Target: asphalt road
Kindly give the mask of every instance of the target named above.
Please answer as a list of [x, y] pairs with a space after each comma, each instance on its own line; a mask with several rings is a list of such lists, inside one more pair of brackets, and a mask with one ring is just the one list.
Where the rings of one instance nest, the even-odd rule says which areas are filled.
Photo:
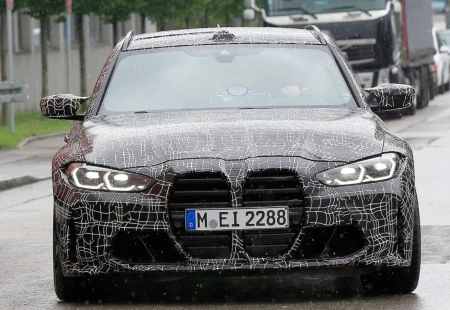
[[369, 297], [363, 295], [358, 280], [354, 278], [338, 279], [319, 279], [298, 277], [268, 278], [195, 279], [183, 280], [154, 285], [148, 282], [139, 282], [135, 285], [130, 285], [125, 278], [112, 280], [104, 286], [111, 287], [110, 293], [99, 295], [98, 302], [66, 303], [58, 301], [53, 291], [51, 238], [52, 214], [51, 184], [49, 180], [6, 191], [0, 192], [0, 309], [136, 309], [141, 308], [166, 309], [367, 309], [450, 309], [450, 209], [448, 203], [448, 174], [450, 170], [450, 95], [439, 96], [426, 110], [419, 111], [417, 115], [387, 122], [388, 127], [409, 141], [414, 150], [416, 163], [416, 177], [422, 221], [423, 264], [419, 287], [412, 295]]

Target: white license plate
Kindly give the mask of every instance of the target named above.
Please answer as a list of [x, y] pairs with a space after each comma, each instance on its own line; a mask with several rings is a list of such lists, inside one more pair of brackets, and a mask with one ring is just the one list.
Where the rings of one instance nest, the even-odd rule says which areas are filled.
[[265, 208], [245, 208], [223, 209], [187, 209], [185, 212], [185, 223], [187, 231], [203, 231], [238, 230], [274, 229], [286, 228], [289, 227], [289, 220], [288, 207], [269, 207]]

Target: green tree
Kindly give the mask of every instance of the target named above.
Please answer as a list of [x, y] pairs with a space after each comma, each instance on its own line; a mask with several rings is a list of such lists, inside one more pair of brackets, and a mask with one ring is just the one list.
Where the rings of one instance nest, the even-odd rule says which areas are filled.
[[119, 39], [118, 36], [118, 30], [117, 25], [119, 22], [123, 22], [129, 19], [131, 13], [138, 11], [138, 0], [97, 0], [99, 10], [98, 13], [104, 20], [106, 22], [112, 24], [113, 32], [113, 45], [115, 45]]
[[6, 56], [6, 7], [4, 2], [0, 2], [0, 61], [1, 73], [0, 80], [7, 80]]
[[[7, 48], [6, 39], [6, 8], [5, 3], [0, 1], [0, 68], [1, 66], [0, 80], [7, 80], [8, 76], [7, 71], [7, 64], [6, 55], [7, 51], [6, 46]], [[8, 105], [4, 104], [2, 106], [2, 124], [7, 126], [9, 116]]]
[[80, 96], [87, 96], [86, 66], [85, 42], [84, 29], [84, 21], [83, 16], [93, 13], [100, 13], [100, 6], [98, 5], [98, 1], [86, 0], [74, 0], [73, 3], [73, 8], [74, 20], [78, 41], [78, 48], [80, 63]]
[[242, 16], [244, 8], [242, 0], [222, 0], [217, 3], [217, 8], [215, 11], [215, 20], [219, 22], [219, 24], [226, 26], [232, 26], [232, 21], [235, 17]]
[[172, 22], [177, 18], [175, 18], [177, 10], [182, 2], [182, 0], [173, 0], [169, 1], [165, 0], [138, 0], [137, 4], [137, 8], [138, 12], [145, 14], [157, 23], [158, 30], [161, 31], [165, 30], [170, 29], [169, 25], [172, 20]]
[[40, 44], [41, 50], [42, 86], [41, 93], [43, 97], [48, 95], [48, 61], [47, 57], [48, 51], [48, 46], [50, 23], [50, 17], [53, 15], [58, 15], [63, 13], [65, 9], [65, 0], [15, 0], [15, 9], [23, 9], [23, 12], [39, 20], [40, 24]]
[[212, 2], [211, 0], [186, 0], [183, 15], [185, 23], [185, 28], [190, 29], [188, 28], [192, 28], [193, 24], [192, 21], [197, 21], [201, 20], [201, 16], [205, 9], [210, 7]]

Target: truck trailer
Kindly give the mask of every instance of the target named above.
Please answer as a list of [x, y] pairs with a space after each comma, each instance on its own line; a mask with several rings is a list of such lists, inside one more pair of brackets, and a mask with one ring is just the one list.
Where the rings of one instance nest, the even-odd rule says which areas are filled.
[[433, 56], [435, 52], [432, 35], [432, 9], [431, 0], [265, 0], [262, 7], [255, 6], [255, 0], [245, 0], [245, 7], [244, 18], [248, 20], [254, 19], [256, 11], [261, 13], [261, 26], [272, 27], [302, 28], [312, 24], [327, 32], [347, 57], [349, 63], [353, 68], [362, 87], [369, 88], [385, 83], [400, 83], [412, 85], [416, 91], [417, 99], [413, 106], [408, 110], [408, 114], [414, 114], [417, 108], [425, 108], [434, 95], [435, 79], [433, 68]]

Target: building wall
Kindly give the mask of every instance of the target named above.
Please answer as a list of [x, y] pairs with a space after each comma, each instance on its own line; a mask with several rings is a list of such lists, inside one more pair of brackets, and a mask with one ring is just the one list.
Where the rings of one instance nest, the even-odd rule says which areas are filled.
[[[41, 57], [39, 32], [40, 34], [39, 21], [17, 11], [13, 15], [14, 59], [14, 78], [27, 80], [29, 98], [28, 102], [15, 104], [16, 114], [39, 110], [39, 101], [41, 97]], [[111, 25], [102, 23], [98, 16], [84, 16], [85, 33], [86, 69], [87, 76], [88, 96], [92, 90], [99, 74], [113, 46]], [[66, 23], [57, 22], [55, 17], [51, 20], [48, 54], [48, 78], [49, 94], [67, 93], [67, 48]], [[74, 26], [76, 17], [72, 15], [72, 45], [70, 62], [71, 66], [71, 92], [76, 95], [80, 93], [80, 72], [77, 36]], [[128, 30], [134, 30], [136, 34], [141, 31], [140, 19], [139, 15], [132, 15], [131, 19], [118, 26], [120, 36], [124, 36]], [[150, 21], [146, 21], [146, 32], [156, 32], [156, 27]], [[0, 47], [3, 51], [7, 49], [5, 42], [0, 42]], [[0, 104], [0, 112], [4, 108]]]

